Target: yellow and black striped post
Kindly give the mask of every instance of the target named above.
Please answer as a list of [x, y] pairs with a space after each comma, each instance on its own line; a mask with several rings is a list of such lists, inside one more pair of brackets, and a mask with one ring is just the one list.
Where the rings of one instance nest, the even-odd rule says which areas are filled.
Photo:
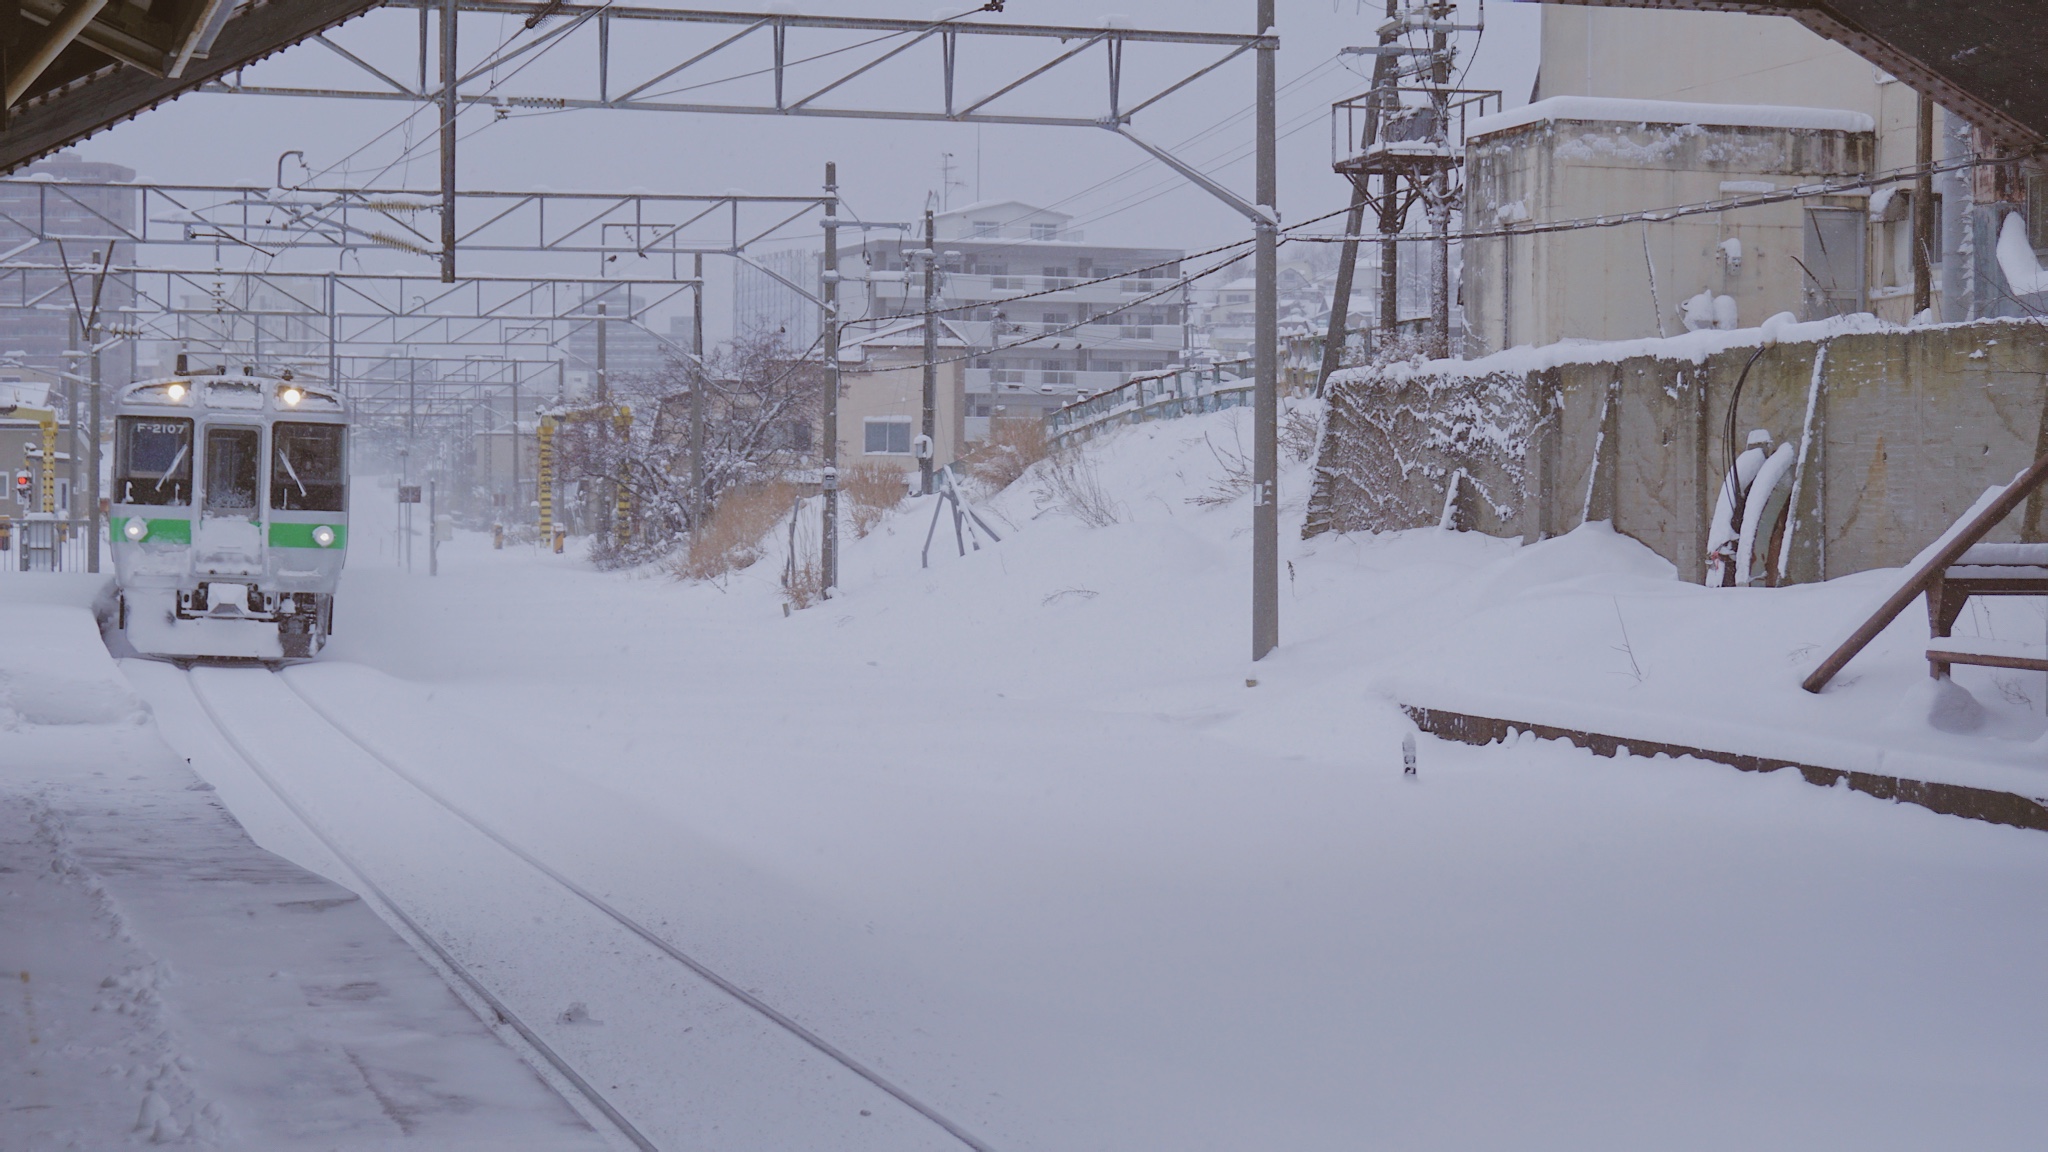
[[56, 509], [56, 454], [58, 431], [54, 412], [41, 418], [42, 447], [41, 470], [41, 510], [46, 514], [53, 514]]
[[633, 509], [629, 465], [630, 454], [627, 450], [630, 446], [631, 412], [629, 406], [619, 405], [613, 409], [613, 423], [620, 442], [620, 459], [618, 476], [616, 482], [616, 542], [621, 546], [631, 538]]
[[554, 462], [552, 443], [556, 424], [554, 415], [542, 415], [537, 428], [537, 471], [538, 529], [543, 548], [549, 547], [553, 538]]

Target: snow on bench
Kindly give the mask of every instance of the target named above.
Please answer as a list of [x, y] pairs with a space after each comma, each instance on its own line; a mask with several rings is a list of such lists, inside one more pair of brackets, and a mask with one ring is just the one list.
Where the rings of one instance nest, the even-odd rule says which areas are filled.
[[1932, 674], [1938, 678], [1948, 675], [1951, 665], [1960, 664], [2048, 671], [2048, 649], [2025, 641], [1948, 635], [1969, 598], [1976, 595], [2048, 595], [2048, 543], [1979, 543], [1967, 549], [1927, 588], [1931, 637], [1927, 654]]

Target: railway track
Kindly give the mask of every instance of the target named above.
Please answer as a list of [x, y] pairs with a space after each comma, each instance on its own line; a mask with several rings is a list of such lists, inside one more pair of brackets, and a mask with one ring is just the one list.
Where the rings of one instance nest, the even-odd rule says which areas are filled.
[[[622, 1138], [636, 1148], [805, 1146], [948, 1147], [993, 1152], [981, 1139], [877, 1070], [720, 973], [460, 805], [278, 671], [198, 667], [183, 671], [183, 683], [214, 733], [285, 810], [354, 878], [357, 891], [389, 912], [512, 1033]], [[384, 847], [439, 837], [431, 873], [363, 853], [363, 812], [374, 811]], [[721, 1115], [716, 1123], [677, 1117], [675, 1098], [679, 1080]], [[729, 1114], [751, 1095], [775, 1116]], [[623, 1026], [605, 1036], [592, 1027], [609, 1019]], [[549, 953], [550, 944], [572, 948], [572, 958]], [[539, 934], [523, 928], [528, 918], [545, 926]], [[501, 927], [516, 917], [522, 926], [508, 935]], [[336, 830], [352, 813], [354, 830]]]

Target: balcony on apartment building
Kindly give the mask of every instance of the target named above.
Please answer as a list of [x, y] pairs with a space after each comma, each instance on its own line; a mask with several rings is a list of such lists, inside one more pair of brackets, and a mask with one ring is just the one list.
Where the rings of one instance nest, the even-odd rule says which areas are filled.
[[[1164, 290], [1175, 282], [1169, 277], [1124, 277], [1096, 282], [1081, 276], [1001, 275], [974, 273], [946, 273], [942, 281], [944, 298], [949, 304], [966, 300], [991, 301], [1008, 310], [1041, 301], [1117, 306]], [[921, 273], [873, 272], [867, 274], [870, 286], [878, 300], [912, 300], [920, 298], [923, 290]], [[1177, 291], [1155, 297], [1162, 304], [1179, 303]], [[1022, 301], [1009, 301], [1004, 298], [1024, 293], [1050, 293]]]

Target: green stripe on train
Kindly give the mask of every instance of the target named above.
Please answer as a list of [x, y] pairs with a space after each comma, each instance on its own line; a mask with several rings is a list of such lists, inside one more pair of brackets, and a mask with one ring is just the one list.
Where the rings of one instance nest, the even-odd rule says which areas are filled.
[[[306, 523], [271, 522], [269, 534], [269, 544], [273, 547], [289, 547], [320, 548], [319, 544], [313, 539], [313, 530], [320, 525]], [[345, 525], [329, 524], [335, 536], [329, 549], [339, 549], [345, 545], [347, 530]]]
[[[165, 519], [141, 518], [147, 530], [142, 541], [152, 543], [179, 544], [190, 545], [192, 537], [191, 521], [187, 519]], [[125, 526], [132, 517], [109, 517], [109, 540], [125, 540]]]

